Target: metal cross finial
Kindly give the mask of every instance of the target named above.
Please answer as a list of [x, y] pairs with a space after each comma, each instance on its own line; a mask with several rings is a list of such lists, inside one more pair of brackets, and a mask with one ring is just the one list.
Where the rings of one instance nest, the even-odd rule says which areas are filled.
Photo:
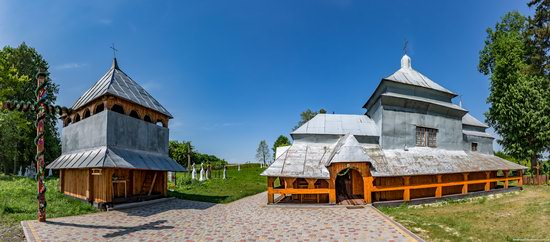
[[404, 40], [404, 46], [403, 50], [405, 55], [407, 55], [408, 49], [408, 41], [406, 37]]
[[110, 47], [113, 51], [113, 57], [116, 58], [116, 51], [118, 51], [118, 49], [116, 49], [114, 44], [113, 42], [111, 47]]

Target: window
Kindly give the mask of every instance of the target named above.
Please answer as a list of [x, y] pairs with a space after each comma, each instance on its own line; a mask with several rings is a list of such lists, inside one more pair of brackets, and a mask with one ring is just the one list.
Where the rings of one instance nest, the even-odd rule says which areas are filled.
[[437, 146], [436, 138], [438, 129], [436, 129], [421, 127], [416, 127], [416, 146], [420, 146], [435, 147]]
[[471, 151], [478, 151], [478, 143], [471, 143]]

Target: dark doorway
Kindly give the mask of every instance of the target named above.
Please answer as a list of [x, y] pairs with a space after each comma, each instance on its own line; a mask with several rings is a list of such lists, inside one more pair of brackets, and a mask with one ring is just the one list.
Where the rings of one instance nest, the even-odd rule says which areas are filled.
[[338, 173], [335, 181], [336, 185], [337, 204], [352, 205], [364, 204], [363, 195], [363, 184], [362, 177], [359, 171], [353, 169], [347, 168]]

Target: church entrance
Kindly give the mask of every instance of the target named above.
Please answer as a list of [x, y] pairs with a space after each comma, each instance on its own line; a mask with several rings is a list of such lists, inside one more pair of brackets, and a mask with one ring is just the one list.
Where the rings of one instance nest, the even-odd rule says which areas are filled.
[[338, 173], [335, 181], [336, 185], [336, 189], [337, 203], [343, 205], [357, 205], [364, 204], [363, 185], [363, 180], [359, 171], [351, 168], [348, 168], [343, 170]]

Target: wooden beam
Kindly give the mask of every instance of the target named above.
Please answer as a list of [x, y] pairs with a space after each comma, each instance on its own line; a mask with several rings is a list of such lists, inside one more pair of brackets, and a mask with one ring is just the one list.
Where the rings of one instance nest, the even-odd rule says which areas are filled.
[[438, 186], [446, 187], [447, 186], [456, 186], [466, 184], [464, 183], [471, 184], [480, 184], [488, 182], [495, 182], [509, 180], [507, 181], [512, 181], [522, 179], [519, 177], [509, 177], [507, 178], [495, 178], [479, 180], [474, 180], [454, 182], [450, 182], [438, 184], [423, 184], [419, 185], [401, 186], [373, 186], [373, 192], [392, 191], [398, 191], [408, 189], [416, 189], [431, 188], [435, 188]]
[[[437, 198], [441, 198], [442, 196], [442, 188], [444, 188], [440, 185], [439, 184], [436, 188], [435, 197]], [[437, 175], [437, 183], [440, 184], [442, 183], [442, 175]]]
[[328, 188], [316, 188], [312, 189], [304, 188], [294, 188], [280, 189], [268, 188], [268, 193], [271, 192], [275, 194], [330, 194], [330, 189]]
[[[274, 202], [274, 195], [272, 191], [273, 190], [275, 178], [273, 177], [268, 177], [267, 180], [268, 186], [268, 195], [267, 193], [268, 199], [268, 204], [273, 204]], [[282, 180], [281, 178], [280, 180]]]
[[148, 196], [150, 196], [154, 187], [155, 182], [157, 177], [157, 173], [155, 170], [153, 180], [151, 184], [150, 188], [148, 192]]
[[[507, 189], [508, 189], [509, 184], [508, 180], [505, 180], [504, 183], [504, 188]], [[509, 172], [510, 171], [506, 170], [502, 172], [504, 172], [504, 177], [507, 178], [508, 178]]]
[[329, 204], [336, 204], [336, 197], [335, 182], [335, 178], [330, 178], [329, 183]]
[[65, 182], [64, 173], [64, 169], [60, 169], [59, 172], [60, 179], [59, 180], [59, 191], [62, 193], [64, 193], [64, 180]]
[[318, 180], [314, 178], [306, 178], [306, 180], [308, 184], [308, 188], [310, 189], [314, 189], [315, 187], [315, 182]]
[[485, 172], [486, 176], [486, 180], [484, 190], [486, 191], [490, 191], [490, 183], [492, 183], [488, 180], [490, 180], [490, 176], [491, 172]]
[[463, 176], [463, 181], [465, 181], [465, 183], [463, 185], [462, 190], [462, 194], [467, 194], [468, 192], [468, 185], [467, 180], [468, 182], [468, 177], [469, 173], [464, 173], [462, 174]]
[[410, 177], [408, 176], [404, 176], [403, 178], [404, 182], [404, 186], [406, 187], [403, 191], [403, 200], [406, 201], [410, 201], [410, 188], [407, 187], [410, 187]]
[[297, 178], [292, 178], [286, 177], [285, 179], [284, 177], [285, 183], [285, 188], [292, 188], [294, 187], [293, 184], [296, 179]]
[[369, 176], [367, 177], [363, 177], [364, 189], [364, 201], [368, 204], [372, 203], [372, 190], [374, 178]]

